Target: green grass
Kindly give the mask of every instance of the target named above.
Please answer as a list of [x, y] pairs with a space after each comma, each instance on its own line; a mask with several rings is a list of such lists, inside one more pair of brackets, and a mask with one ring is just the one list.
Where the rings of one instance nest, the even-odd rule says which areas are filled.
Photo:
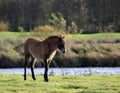
[[37, 80], [35, 81], [32, 80], [30, 75], [28, 75], [28, 80], [26, 81], [23, 80], [23, 76], [21, 75], [14, 75], [0, 74], [0, 93], [120, 93], [120, 75], [99, 75], [81, 76], [49, 76], [49, 79], [50, 81], [46, 83], [46, 82], [43, 81], [43, 76], [37, 75], [36, 76]]
[[[22, 38], [26, 37], [24, 38], [29, 37], [36, 37], [43, 38], [50, 35], [56, 35], [59, 33], [55, 33], [51, 32], [53, 33], [47, 32], [35, 32], [37, 33], [31, 32], [0, 32], [0, 38], [19, 38], [24, 37]], [[119, 38], [120, 37], [120, 33], [97, 33], [95, 34], [68, 34], [65, 36], [69, 39], [75, 40], [82, 39], [96, 39], [111, 38]]]
[[32, 35], [28, 32], [23, 33], [25, 32], [0, 32], [0, 38], [15, 38], [24, 37], [28, 37]]
[[59, 33], [55, 32], [0, 32], [0, 38], [22, 38], [33, 37], [44, 38], [51, 35], [59, 35]]
[[118, 38], [120, 38], [120, 33], [98, 33], [94, 34], [69, 34], [68, 36], [69, 38], [74, 40], [83, 39], [104, 39], [108, 38], [112, 39], [115, 38], [113, 39]]

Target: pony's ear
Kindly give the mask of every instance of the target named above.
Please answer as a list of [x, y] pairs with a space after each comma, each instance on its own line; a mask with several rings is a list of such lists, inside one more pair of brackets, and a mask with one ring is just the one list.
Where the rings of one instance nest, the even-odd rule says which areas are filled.
[[65, 37], [66, 36], [62, 36], [63, 40]]
[[58, 35], [60, 38], [64, 39], [65, 37], [66, 36]]

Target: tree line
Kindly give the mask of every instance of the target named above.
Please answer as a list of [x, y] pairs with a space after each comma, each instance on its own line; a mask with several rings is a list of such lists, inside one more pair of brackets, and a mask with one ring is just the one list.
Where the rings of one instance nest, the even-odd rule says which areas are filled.
[[25, 30], [26, 31], [30, 31], [34, 29], [35, 27], [47, 25], [53, 26], [58, 29], [60, 29], [66, 31], [70, 33], [84, 33], [103, 32], [120, 32], [120, 9], [119, 11], [120, 0], [0, 0], [0, 22], [8, 23], [9, 25], [9, 30], [12, 31], [19, 31], [20, 29], [21, 28]]

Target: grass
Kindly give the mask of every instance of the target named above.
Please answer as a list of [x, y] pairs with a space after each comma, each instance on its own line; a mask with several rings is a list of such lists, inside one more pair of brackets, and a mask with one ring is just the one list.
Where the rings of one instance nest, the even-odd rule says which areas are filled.
[[0, 74], [0, 93], [119, 93], [120, 91], [120, 75], [99, 75], [81, 76], [49, 76], [49, 78], [50, 82], [47, 82], [47, 83], [43, 81], [43, 76], [39, 75], [36, 76], [37, 80], [35, 81], [32, 80], [30, 75], [28, 75], [28, 80], [26, 81], [23, 80], [23, 76], [21, 75]]
[[[25, 38], [28, 37], [33, 37], [31, 36], [37, 37], [41, 37], [41, 38], [51, 35], [56, 35], [61, 33], [49, 32], [0, 32], [0, 38], [18, 38], [22, 37], [20, 38], [25, 37]], [[98, 39], [103, 38], [101, 39], [106, 38], [119, 38], [120, 37], [120, 33], [97, 33], [95, 34], [66, 34], [66, 37], [69, 39], [77, 40], [78, 39]]]
[[[19, 38], [24, 38], [33, 37], [44, 38], [51, 35], [58, 35], [61, 33], [59, 32], [60, 33], [54, 32], [0, 32], [0, 38], [13, 38], [11, 39], [16, 38], [14, 39]], [[61, 34], [63, 34], [62, 31]]]
[[25, 37], [29, 37], [30, 35], [30, 33], [26, 32], [27, 33], [17, 32], [0, 32], [0, 38], [12, 38]]
[[68, 36], [69, 38], [74, 40], [83, 39], [89, 40], [90, 39], [101, 39], [112, 38], [110, 39], [114, 38], [112, 39], [119, 38], [120, 37], [120, 33], [97, 33], [93, 34], [69, 34]]

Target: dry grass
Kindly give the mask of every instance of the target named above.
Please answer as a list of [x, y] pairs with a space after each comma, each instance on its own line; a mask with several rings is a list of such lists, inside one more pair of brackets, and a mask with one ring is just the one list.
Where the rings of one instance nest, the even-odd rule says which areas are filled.
[[[51, 66], [56, 67], [54, 66], [61, 67], [59, 66], [71, 67], [75, 67], [96, 66], [120, 66], [120, 39], [118, 38], [110, 38], [104, 39], [106, 38], [100, 39], [102, 38], [92, 39], [94, 38], [88, 39], [80, 39], [77, 37], [79, 39], [74, 39], [75, 37], [73, 37], [73, 38], [68, 35], [66, 38], [66, 47], [67, 51], [65, 55], [60, 54], [62, 53], [57, 53], [56, 57], [54, 59], [55, 62], [52, 62]], [[0, 60], [1, 64], [0, 67], [23, 67], [23, 62], [24, 58], [23, 51], [23, 44], [27, 37], [31, 36], [29, 33], [26, 33], [25, 35], [18, 33], [16, 33], [19, 38], [0, 38]], [[39, 34], [35, 33], [34, 35], [32, 32], [32, 36], [36, 36], [36, 37], [43, 38], [48, 37], [44, 35], [46, 34], [41, 32], [41, 34]], [[38, 62], [37, 65], [38, 66], [43, 66], [43, 64]], [[9, 35], [11, 34], [10, 32]], [[12, 34], [13, 36], [13, 33]]]

